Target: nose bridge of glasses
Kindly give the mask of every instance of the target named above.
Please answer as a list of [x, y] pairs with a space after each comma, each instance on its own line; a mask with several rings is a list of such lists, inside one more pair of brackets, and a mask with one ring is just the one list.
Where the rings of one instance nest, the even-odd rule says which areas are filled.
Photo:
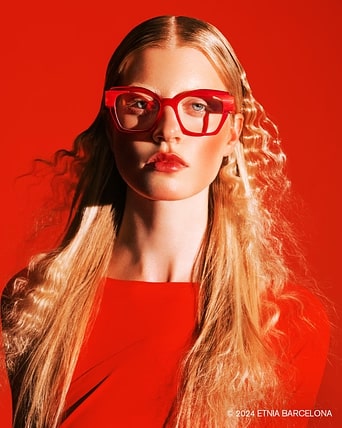
[[178, 105], [178, 100], [174, 98], [164, 98], [160, 99], [160, 111], [158, 117], [158, 121], [163, 117], [167, 116], [168, 118], [169, 116], [167, 113], [166, 115], [167, 107], [171, 108], [168, 110], [173, 110], [174, 117], [177, 121], [179, 124], [179, 117], [177, 109]]
[[160, 108], [163, 112], [167, 106], [171, 107], [176, 115], [177, 117], [177, 113], [178, 99], [176, 98], [161, 98], [160, 101]]
[[162, 132], [167, 134], [171, 133], [173, 135], [181, 130], [182, 126], [180, 120], [177, 110], [178, 101], [173, 98], [161, 98], [159, 100], [160, 110], [158, 115], [156, 119], [156, 130], [163, 130]]

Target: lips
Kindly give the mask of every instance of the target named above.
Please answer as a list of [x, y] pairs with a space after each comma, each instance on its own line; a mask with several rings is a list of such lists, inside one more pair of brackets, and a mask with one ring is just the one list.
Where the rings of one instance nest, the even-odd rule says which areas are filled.
[[177, 155], [173, 153], [157, 153], [150, 157], [145, 166], [150, 169], [152, 169], [161, 172], [175, 172], [187, 167], [188, 165], [182, 158]]

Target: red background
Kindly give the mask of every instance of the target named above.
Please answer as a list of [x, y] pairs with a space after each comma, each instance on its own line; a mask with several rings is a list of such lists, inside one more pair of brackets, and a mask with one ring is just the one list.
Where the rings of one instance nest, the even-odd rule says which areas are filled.
[[[0, 286], [26, 262], [25, 237], [34, 202], [30, 205], [27, 201], [24, 188], [13, 184], [14, 177], [29, 170], [32, 157], [50, 157], [55, 149], [63, 147], [69, 148], [75, 135], [90, 124], [98, 110], [106, 65], [116, 44], [132, 26], [150, 16], [162, 14], [183, 14], [196, 16], [212, 22], [223, 31], [232, 44], [246, 70], [256, 98], [262, 103], [272, 119], [278, 124], [289, 163], [289, 171], [295, 190], [305, 202], [301, 214], [304, 239], [311, 267], [323, 292], [334, 302], [336, 313], [340, 313], [342, 296], [338, 272], [339, 253], [338, 244], [341, 238], [340, 178], [341, 64], [340, 56], [341, 36], [341, 2], [337, 0], [273, 0], [220, 2], [216, 0], [205, 2], [190, 0], [166, 0], [152, 3], [135, 1], [121, 2], [112, 0], [52, 2], [22, 0], [2, 8], [1, 93], [1, 197], [2, 205]], [[341, 346], [340, 321], [338, 317], [332, 320], [337, 324], [333, 331], [330, 357], [316, 407], [332, 410], [334, 417], [312, 422], [312, 426], [329, 427], [342, 426], [341, 407]]]

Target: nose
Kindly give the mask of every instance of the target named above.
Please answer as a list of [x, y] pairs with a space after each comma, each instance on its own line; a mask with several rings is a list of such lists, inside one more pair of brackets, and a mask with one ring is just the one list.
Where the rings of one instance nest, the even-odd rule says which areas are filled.
[[172, 141], [177, 142], [181, 139], [182, 133], [176, 114], [174, 110], [171, 106], [166, 105], [162, 107], [162, 112], [160, 117], [153, 132], [152, 136], [154, 141], [159, 143], [163, 141], [168, 142]]

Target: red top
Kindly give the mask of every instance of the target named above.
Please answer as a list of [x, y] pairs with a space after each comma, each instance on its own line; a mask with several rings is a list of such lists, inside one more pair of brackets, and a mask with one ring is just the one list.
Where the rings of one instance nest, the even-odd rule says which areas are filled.
[[[92, 428], [96, 427], [111, 428], [162, 428], [164, 422], [176, 393], [179, 364], [190, 344], [196, 316], [197, 285], [189, 283], [153, 283], [107, 279], [100, 310], [90, 335], [82, 349], [67, 399], [68, 415], [62, 424], [62, 428]], [[294, 390], [293, 401], [289, 408], [300, 409], [313, 409], [326, 362], [329, 338], [329, 328], [326, 316], [321, 304], [315, 296], [300, 287], [300, 297], [303, 302], [304, 315], [316, 326], [316, 330], [301, 322], [299, 329], [288, 326], [296, 317], [297, 305], [288, 300], [281, 304], [282, 315], [278, 326], [285, 333], [283, 347], [287, 357], [296, 367], [297, 375], [294, 381]], [[10, 399], [9, 390], [6, 386], [6, 380], [3, 375], [5, 388], [0, 389], [0, 399], [1, 426], [5, 428], [10, 427]], [[281, 426], [282, 421], [286, 427], [305, 427], [308, 419], [302, 417], [277, 419], [269, 417], [263, 421], [261, 426]], [[257, 416], [260, 424], [262, 415]]]

